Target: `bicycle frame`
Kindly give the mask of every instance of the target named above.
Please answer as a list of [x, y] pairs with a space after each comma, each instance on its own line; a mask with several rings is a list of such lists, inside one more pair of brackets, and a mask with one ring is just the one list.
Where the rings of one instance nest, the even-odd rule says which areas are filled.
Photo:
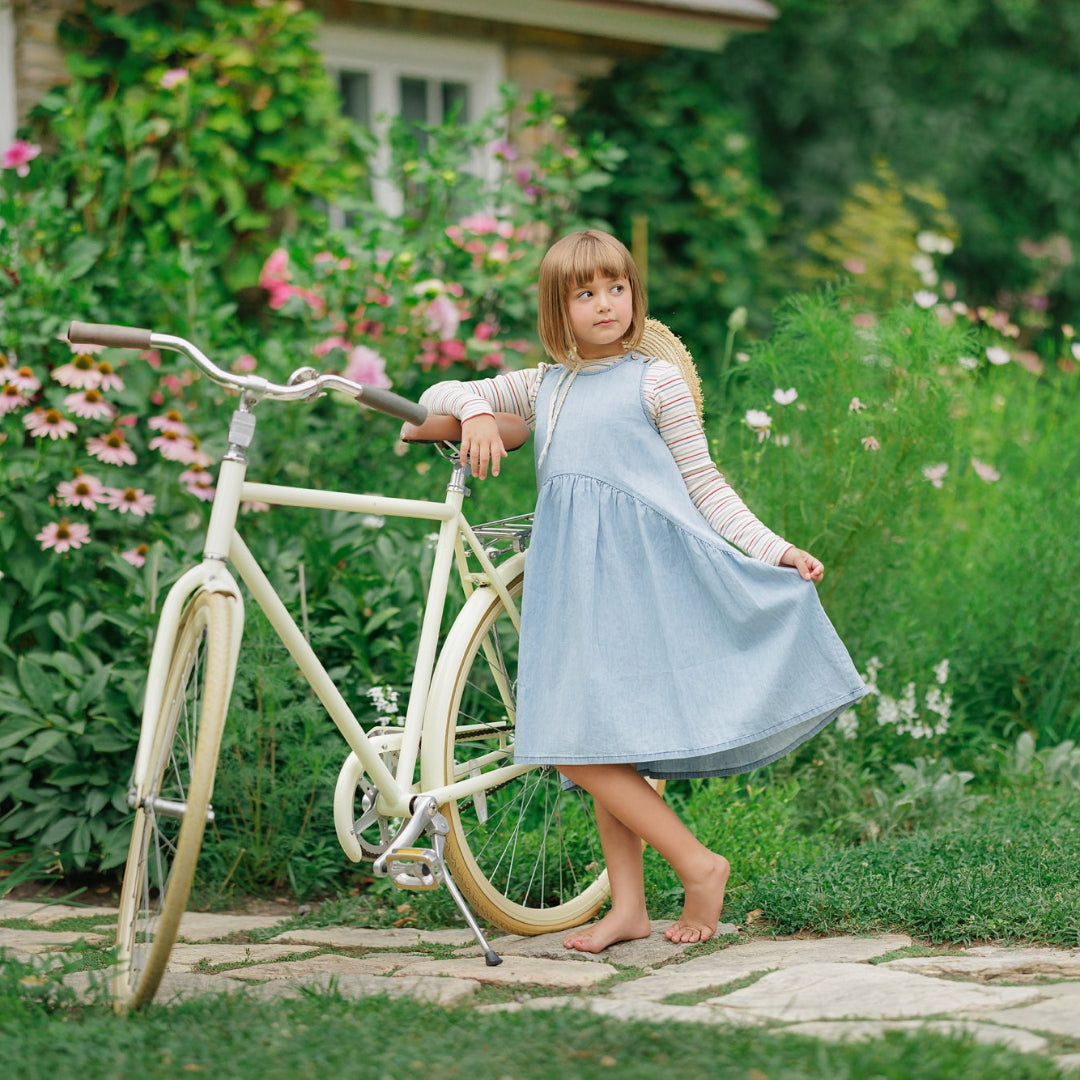
[[[388, 817], [408, 817], [420, 788], [414, 781], [451, 574], [455, 564], [466, 598], [481, 584], [497, 591], [516, 627], [520, 621], [516, 604], [506, 588], [507, 573], [495, 566], [463, 514], [468, 470], [456, 462], [444, 501], [440, 502], [261, 484], [246, 480], [247, 450], [255, 433], [254, 402], [242, 398], [230, 424], [229, 449], [222, 461], [201, 563], [187, 571], [168, 592], [154, 648], [143, 715], [144, 736], [158, 713], [167, 664], [182, 606], [200, 588], [231, 594], [242, 613], [242, 595], [225, 563], [231, 562], [378, 791], [378, 811]], [[437, 521], [440, 528], [402, 733], [370, 739], [236, 528], [240, 505], [245, 499], [275, 505]], [[527, 771], [532, 765], [508, 765], [479, 777], [469, 777], [424, 794], [435, 798], [437, 804], [493, 787]], [[150, 738], [141, 737], [132, 784], [140, 797], [148, 774]], [[397, 755], [397, 767], [392, 774], [381, 755], [392, 749]], [[243, 618], [237, 618], [233, 644], [234, 652], [239, 650]], [[467, 562], [470, 553], [478, 559], [481, 571], [472, 573]]]

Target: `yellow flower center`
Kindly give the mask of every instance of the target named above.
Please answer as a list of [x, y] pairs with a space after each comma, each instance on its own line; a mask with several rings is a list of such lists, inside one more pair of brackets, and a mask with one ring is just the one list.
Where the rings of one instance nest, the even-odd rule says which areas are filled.
[[72, 363], [78, 370], [87, 371], [94, 369], [95, 364], [92, 356], [88, 354], [78, 354], [73, 358]]

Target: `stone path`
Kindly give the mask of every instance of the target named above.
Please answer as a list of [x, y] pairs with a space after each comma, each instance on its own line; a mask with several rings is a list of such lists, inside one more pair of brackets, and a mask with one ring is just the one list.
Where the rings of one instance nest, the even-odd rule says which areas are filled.
[[[284, 930], [257, 944], [243, 941], [251, 931], [268, 931], [286, 921], [275, 917], [188, 913], [157, 1000], [165, 1004], [196, 994], [239, 992], [274, 999], [333, 984], [341, 994], [359, 997], [376, 994], [407, 995], [423, 1001], [494, 1011], [577, 1007], [615, 1018], [761, 1027], [834, 1040], [873, 1037], [893, 1028], [968, 1033], [978, 1041], [1004, 1044], [1025, 1053], [1052, 1056], [1061, 1068], [1080, 1070], [1080, 950], [986, 946], [964, 949], [919, 950], [906, 935], [812, 939], [777, 939], [747, 935], [729, 923], [720, 932], [731, 935], [714, 951], [668, 944], [657, 921], [650, 939], [618, 944], [597, 957], [566, 952], [560, 935], [492, 938], [503, 964], [488, 968], [468, 930], [372, 930], [352, 927]], [[92, 944], [111, 944], [116, 910], [0, 900], [0, 951], [46, 964], [82, 938]], [[90, 992], [101, 973], [75, 972], [64, 979], [81, 992]], [[491, 1004], [490, 986], [504, 987], [504, 1000]], [[63, 928], [70, 918], [85, 920], [77, 931]]]

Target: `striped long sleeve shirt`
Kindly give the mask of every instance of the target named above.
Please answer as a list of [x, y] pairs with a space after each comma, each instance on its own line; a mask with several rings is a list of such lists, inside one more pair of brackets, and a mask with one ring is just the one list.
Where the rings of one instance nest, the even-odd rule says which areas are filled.
[[[642, 389], [645, 406], [651, 420], [671, 452], [693, 502], [716, 533], [751, 557], [776, 566], [790, 544], [764, 526], [727, 482], [710, 457], [707, 440], [688, 389], [676, 366], [659, 358], [648, 363]], [[432, 413], [452, 415], [461, 420], [495, 412], [510, 412], [521, 416], [531, 428], [535, 426], [535, 401], [544, 372], [552, 365], [542, 363], [538, 367], [507, 372], [491, 378], [466, 382], [444, 381], [429, 388], [419, 400]], [[582, 371], [593, 370], [611, 360], [582, 365]]]

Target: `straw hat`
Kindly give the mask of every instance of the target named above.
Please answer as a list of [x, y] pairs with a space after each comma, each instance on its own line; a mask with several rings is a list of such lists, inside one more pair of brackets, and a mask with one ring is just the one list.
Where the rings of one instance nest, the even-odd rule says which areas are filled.
[[682, 342], [667, 326], [655, 319], [649, 318], [645, 320], [642, 337], [635, 351], [647, 356], [668, 361], [678, 369], [691, 393], [699, 419], [703, 419], [703, 408], [701, 382], [692, 357]]

